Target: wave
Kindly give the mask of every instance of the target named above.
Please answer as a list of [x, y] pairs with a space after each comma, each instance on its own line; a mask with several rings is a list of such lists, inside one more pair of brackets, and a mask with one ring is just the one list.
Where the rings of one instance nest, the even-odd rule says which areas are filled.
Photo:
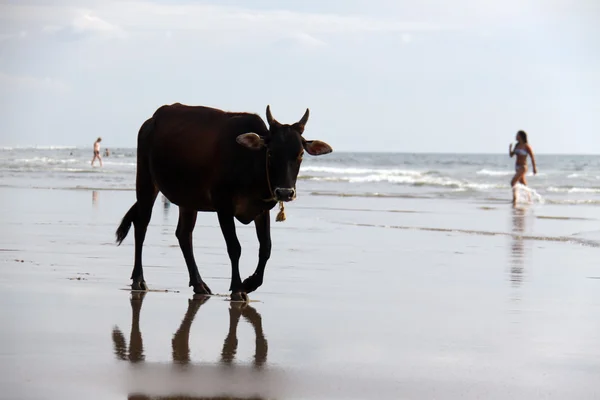
[[360, 168], [350, 167], [335, 167], [313, 166], [305, 166], [300, 168], [302, 172], [316, 172], [336, 174], [348, 174], [352, 175], [369, 174], [385, 174], [389, 175], [412, 176], [420, 176], [429, 173], [415, 170], [393, 169]]
[[72, 150], [77, 149], [77, 146], [52, 145], [46, 146], [8, 146], [0, 147], [0, 151], [26, 150]]
[[[365, 198], [392, 198], [415, 199], [430, 199], [435, 198], [440, 199], [449, 198], [442, 193], [428, 194], [387, 193], [371, 192], [347, 192], [325, 191], [312, 191], [307, 194], [313, 196], [336, 197]], [[581, 206], [592, 205], [600, 205], [600, 199], [550, 199], [545, 197], [538, 200], [542, 204]], [[504, 198], [494, 197], [479, 198], [484, 202], [498, 204], [496, 203], [507, 204], [511, 201], [509, 197]]]
[[364, 176], [343, 176], [333, 177], [329, 176], [323, 177], [311, 175], [300, 175], [299, 179], [304, 180], [334, 182], [361, 183], [388, 183], [413, 186], [421, 186], [442, 187], [461, 190], [477, 190], [506, 189], [510, 186], [506, 184], [490, 183], [479, 183], [457, 180], [452, 178], [423, 175], [404, 175], [378, 174], [372, 174]]
[[[66, 158], [36, 157], [30, 158], [23, 158], [11, 160], [0, 160], [0, 169], [16, 172], [46, 172], [50, 171], [57, 172], [71, 172], [73, 167], [79, 170], [87, 169], [91, 170], [88, 158]], [[103, 159], [104, 168], [102, 170], [108, 173], [118, 170], [131, 170], [135, 168], [137, 162], [125, 160], [121, 161]]]
[[591, 174], [587, 174], [573, 173], [569, 175], [568, 174], [567, 178], [572, 179], [579, 179], [591, 181], [596, 180], [600, 180], [600, 176], [595, 173], [590, 175]]
[[369, 193], [370, 192], [362, 193], [348, 193], [340, 192], [318, 191], [313, 191], [308, 194], [312, 196], [337, 197], [346, 197], [369, 198], [395, 198], [418, 199], [423, 199], [430, 198], [430, 196], [426, 196], [413, 194], [402, 194], [380, 193], [375, 192]]
[[68, 164], [80, 162], [82, 161], [77, 159], [72, 158], [66, 159], [56, 159], [45, 157], [33, 157], [35, 158], [23, 159], [18, 159], [14, 160], [14, 163], [31, 164], [42, 164], [46, 165], [61, 164]]
[[585, 188], [575, 187], [550, 187], [547, 189], [549, 192], [564, 193], [600, 193], [600, 188], [594, 187]]
[[509, 176], [514, 175], [514, 171], [503, 171], [491, 170], [483, 169], [478, 171], [475, 173], [479, 175], [494, 176]]
[[109, 165], [128, 166], [134, 166], [134, 167], [138, 164], [135, 162], [121, 162], [111, 161], [107, 161], [106, 158], [103, 158], [103, 164], [105, 165]]
[[561, 205], [600, 205], [600, 200], [588, 199], [546, 199], [546, 203], [550, 204]]
[[[525, 192], [530, 200], [538, 201], [541, 205], [545, 203], [545, 199], [534, 189], [521, 184], [522, 183], [518, 183], [514, 186], [518, 191]], [[521, 196], [519, 193], [519, 197]]]

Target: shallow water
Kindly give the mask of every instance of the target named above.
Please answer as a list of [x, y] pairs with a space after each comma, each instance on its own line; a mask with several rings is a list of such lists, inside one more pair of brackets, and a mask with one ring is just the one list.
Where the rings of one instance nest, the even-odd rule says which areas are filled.
[[[503, 154], [414, 154], [392, 153], [343, 153], [335, 152], [323, 157], [306, 157], [300, 170], [298, 190], [304, 195], [368, 197], [374, 199], [390, 197], [395, 198], [432, 198], [440, 200], [458, 200], [471, 199], [493, 203], [511, 200], [510, 180], [514, 174], [514, 160]], [[104, 167], [90, 167], [92, 148], [60, 147], [42, 148], [0, 148], [0, 181], [3, 186], [18, 187], [56, 188], [82, 190], [133, 190], [135, 186], [136, 148], [111, 148], [111, 157], [104, 157]], [[535, 176], [529, 171], [527, 175], [529, 189], [534, 191], [537, 202], [569, 206], [576, 205], [585, 206], [600, 204], [600, 156], [582, 155], [537, 155], [539, 174]]]

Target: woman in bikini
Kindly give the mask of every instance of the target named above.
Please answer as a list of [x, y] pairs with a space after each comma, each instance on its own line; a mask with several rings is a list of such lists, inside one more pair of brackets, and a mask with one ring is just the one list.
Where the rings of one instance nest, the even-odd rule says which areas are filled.
[[517, 143], [514, 149], [512, 142], [509, 147], [509, 154], [511, 158], [516, 154], [515, 174], [511, 181], [511, 185], [513, 192], [513, 204], [516, 204], [517, 198], [516, 184], [520, 183], [526, 186], [527, 182], [525, 176], [527, 172], [527, 156], [530, 155], [534, 174], [537, 174], [537, 170], [535, 158], [531, 147], [528, 143], [527, 134], [522, 130], [517, 133], [516, 137]]
[[100, 155], [100, 142], [102, 141], [102, 137], [98, 137], [93, 146], [93, 158], [91, 162], [92, 168], [94, 165], [94, 163], [96, 159], [98, 159], [101, 167], [102, 167], [102, 159]]

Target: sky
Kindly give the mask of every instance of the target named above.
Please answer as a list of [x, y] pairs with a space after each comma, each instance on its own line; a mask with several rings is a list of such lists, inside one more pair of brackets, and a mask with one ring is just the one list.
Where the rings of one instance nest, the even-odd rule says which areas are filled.
[[135, 147], [138, 128], [159, 106], [176, 102], [257, 113], [264, 119], [268, 103], [275, 118], [284, 123], [297, 122], [308, 107], [311, 115], [303, 136], [328, 142], [337, 151], [360, 151], [504, 153], [518, 130], [525, 130], [536, 153], [573, 153], [600, 154], [600, 1], [596, 0], [365, 0], [223, 0], [217, 1], [115, 0], [0, 0], [0, 146], [90, 145], [100, 135], [105, 147]]

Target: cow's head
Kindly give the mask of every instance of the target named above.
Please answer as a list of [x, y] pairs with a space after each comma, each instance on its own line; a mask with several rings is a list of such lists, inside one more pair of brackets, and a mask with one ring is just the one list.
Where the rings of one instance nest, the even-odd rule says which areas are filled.
[[296, 123], [289, 125], [280, 123], [272, 117], [269, 105], [267, 106], [266, 113], [269, 130], [268, 136], [260, 136], [255, 133], [247, 133], [239, 135], [236, 140], [240, 144], [251, 150], [259, 150], [263, 148], [267, 150], [269, 180], [274, 195], [278, 201], [290, 201], [296, 198], [296, 181], [305, 150], [310, 155], [316, 156], [331, 153], [332, 149], [327, 143], [316, 140], [305, 140], [302, 135], [309, 116], [308, 108], [303, 117]]

